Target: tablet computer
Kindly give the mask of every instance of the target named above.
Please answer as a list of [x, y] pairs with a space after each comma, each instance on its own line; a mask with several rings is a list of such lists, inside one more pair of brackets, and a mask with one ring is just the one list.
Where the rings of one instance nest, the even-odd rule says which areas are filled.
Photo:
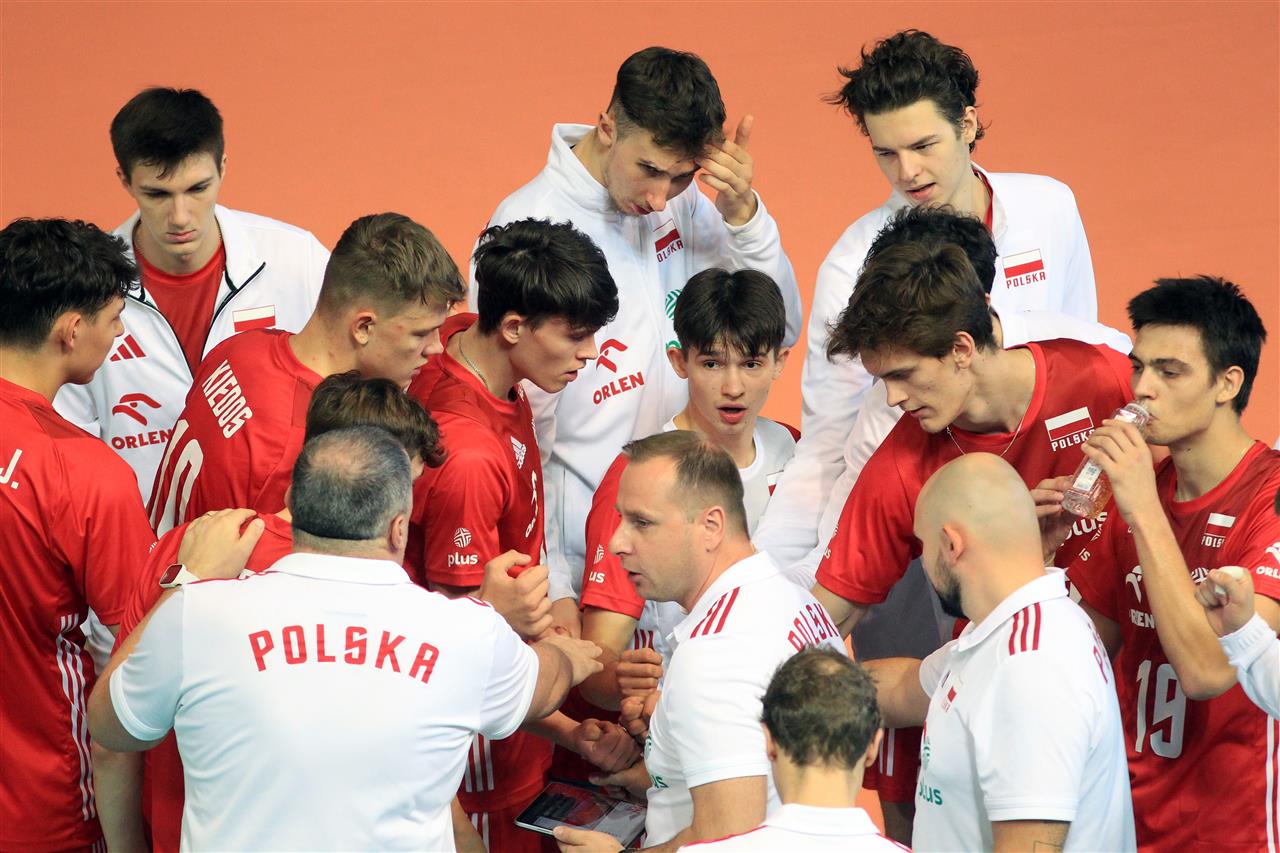
[[611, 797], [597, 791], [562, 782], [551, 782], [515, 820], [516, 826], [550, 835], [556, 826], [565, 826], [607, 833], [617, 839], [625, 847], [632, 846], [644, 830], [646, 814], [644, 806]]

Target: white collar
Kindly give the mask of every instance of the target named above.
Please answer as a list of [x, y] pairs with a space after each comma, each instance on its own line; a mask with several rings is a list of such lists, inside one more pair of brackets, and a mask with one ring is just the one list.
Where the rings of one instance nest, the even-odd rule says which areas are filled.
[[[672, 650], [682, 641], [687, 640], [712, 609], [726, 596], [732, 597], [741, 586], [781, 574], [781, 570], [766, 552], [758, 551], [728, 567], [702, 594], [682, 621], [676, 625], [668, 639]], [[727, 612], [730, 602], [720, 605], [720, 610]]]
[[839, 808], [810, 806], [797, 803], [788, 803], [781, 806], [768, 815], [764, 825], [811, 835], [840, 836], [879, 835], [879, 829], [863, 809], [856, 807]]
[[972, 648], [979, 644], [1020, 611], [1033, 604], [1067, 596], [1065, 571], [1047, 567], [1044, 575], [1021, 586], [1003, 600], [979, 623], [970, 623], [959, 636], [956, 651], [961, 652]]
[[389, 560], [294, 552], [284, 556], [267, 569], [264, 573], [280, 573], [320, 580], [328, 580], [375, 585], [407, 584], [411, 582], [403, 567]]
[[[998, 242], [1007, 229], [1007, 215], [1003, 206], [1002, 193], [998, 192], [996, 184], [1000, 182], [998, 173], [990, 173], [976, 163], [971, 162], [972, 169], [982, 174], [986, 179], [992, 194], [992, 240]], [[892, 192], [887, 204], [891, 213], [895, 213], [910, 204], [909, 200], [895, 188]]]
[[550, 149], [547, 162], [548, 168], [555, 174], [561, 187], [572, 200], [588, 210], [621, 218], [623, 214], [617, 210], [608, 191], [586, 168], [573, 151], [573, 146], [582, 141], [593, 129], [592, 125], [569, 124], [555, 124], [552, 129]]

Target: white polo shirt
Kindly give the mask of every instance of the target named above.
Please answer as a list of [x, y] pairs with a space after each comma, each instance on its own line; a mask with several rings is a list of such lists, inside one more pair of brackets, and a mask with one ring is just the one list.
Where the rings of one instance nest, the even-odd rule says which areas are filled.
[[[809, 592], [789, 582], [766, 554], [757, 553], [733, 565], [711, 584], [667, 639], [672, 652], [658, 704], [652, 718], [644, 752], [650, 780], [646, 829], [649, 844], [663, 844], [693, 822], [691, 788], [727, 779], [771, 775], [760, 721], [762, 696], [777, 667], [794, 653], [810, 645], [823, 645], [844, 653], [843, 641], [831, 617]], [[767, 813], [780, 805], [770, 776]]]
[[1239, 683], [1251, 701], [1273, 718], [1280, 719], [1280, 641], [1263, 618], [1255, 613], [1247, 623], [1236, 631], [1220, 638], [1220, 643], [1231, 666], [1236, 668]]
[[181, 849], [238, 850], [332, 849], [453, 850], [450, 802], [458, 788], [473, 734], [506, 738], [524, 721], [539, 671], [536, 656], [489, 606], [472, 599], [451, 600], [413, 584], [400, 566], [393, 562], [291, 553], [263, 573], [239, 580], [198, 582], [183, 587], [154, 613], [132, 655], [110, 678], [110, 695], [121, 724], [136, 738], [153, 741], [174, 728], [185, 771], [186, 796]]
[[691, 843], [678, 849], [692, 853], [735, 853], [751, 851], [758, 853], [778, 853], [782, 851], [828, 851], [832, 853], [895, 853], [909, 849], [883, 836], [864, 810], [860, 808], [826, 808], [791, 803], [783, 805], [773, 812], [761, 826], [748, 832], [713, 841]]
[[968, 625], [959, 638], [931, 655], [921, 667], [921, 685], [931, 699], [922, 744], [912, 846], [917, 850], [993, 850], [992, 822], [1019, 820], [1070, 821], [1064, 849], [1083, 851], [1127, 851], [1136, 849], [1132, 805], [1120, 714], [1111, 665], [1086, 613], [1067, 596], [1064, 573], [1052, 571], [1014, 591], [980, 623]]

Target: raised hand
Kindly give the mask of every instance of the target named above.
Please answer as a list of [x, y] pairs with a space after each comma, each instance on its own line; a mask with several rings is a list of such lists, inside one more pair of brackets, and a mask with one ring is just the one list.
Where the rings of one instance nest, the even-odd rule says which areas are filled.
[[748, 148], [755, 117], [748, 115], [743, 117], [736, 129], [733, 139], [708, 145], [696, 162], [703, 170], [698, 177], [705, 185], [717, 191], [715, 205], [727, 223], [736, 226], [746, 224], [755, 214], [758, 207], [758, 201], [752, 187], [754, 172], [754, 162]]

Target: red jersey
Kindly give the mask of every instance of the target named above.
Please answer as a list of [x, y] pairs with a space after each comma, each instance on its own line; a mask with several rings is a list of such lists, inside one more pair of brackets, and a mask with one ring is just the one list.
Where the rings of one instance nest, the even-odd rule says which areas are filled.
[[[1280, 838], [1275, 799], [1280, 781], [1280, 724], [1252, 703], [1239, 685], [1208, 701], [1188, 700], [1161, 646], [1143, 583], [1134, 537], [1112, 503], [1110, 516], [1069, 569], [1069, 580], [1089, 605], [1120, 626], [1123, 642], [1114, 662], [1129, 763], [1138, 846], [1162, 850], [1275, 850]], [[1177, 471], [1169, 458], [1157, 466], [1157, 490], [1194, 582], [1201, 582], [1211, 569], [1232, 564], [1250, 568], [1257, 593], [1280, 601], [1280, 519], [1272, 508], [1280, 481], [1280, 453], [1257, 442], [1223, 481], [1199, 499], [1176, 501]]]
[[[178, 851], [185, 791], [183, 767], [174, 735], [171, 731], [160, 744], [144, 753], [144, 767], [142, 809], [148, 822], [153, 851]], [[150, 611], [163, 591], [158, 584], [167, 567], [178, 561], [179, 548], [189, 523], [170, 530], [154, 546], [134, 584], [122, 619], [116, 645], [117, 649]], [[291, 525], [275, 514], [260, 515], [265, 524], [263, 535], [248, 558], [246, 568], [254, 573], [263, 571], [292, 550]]]
[[233, 336], [211, 350], [197, 372], [182, 414], [176, 423], [157, 474], [149, 506], [152, 526], [159, 535], [210, 510], [247, 507], [265, 514], [282, 511], [294, 464], [304, 442], [306, 413], [313, 391], [323, 378], [299, 362], [289, 345], [290, 332], [272, 329], [247, 331]]
[[[979, 434], [952, 427], [950, 432], [926, 433], [914, 418], [902, 418], [868, 461], [847, 499], [834, 534], [816, 573], [819, 584], [847, 600], [866, 605], [881, 603], [904, 573], [910, 561], [921, 553], [921, 545], [912, 532], [915, 501], [930, 476], [945, 464], [966, 452], [987, 452], [1000, 455], [1017, 470], [1030, 489], [1046, 478], [1073, 474], [1084, 456], [1080, 448], [1096, 426], [1132, 399], [1130, 380], [1132, 369], [1126, 357], [1108, 347], [1063, 339], [1026, 344], [1035, 359], [1035, 387], [1019, 433]], [[1057, 565], [1067, 566], [1097, 527], [1096, 521], [1079, 521], [1057, 554]]]
[[5, 616], [0, 646], [0, 849], [20, 851], [62, 850], [94, 844], [101, 836], [94, 799], [86, 705], [96, 675], [80, 627], [91, 606], [105, 625], [118, 625], [133, 579], [153, 540], [131, 470], [106, 444], [63, 419], [43, 396], [0, 378], [0, 530], [0, 610]]
[[[486, 562], [512, 548], [539, 561], [543, 545], [543, 505], [541, 465], [530, 406], [519, 384], [512, 399], [501, 401], [447, 351], [431, 359], [411, 384], [408, 392], [422, 403], [437, 423], [447, 456], [439, 468], [427, 469], [414, 485], [414, 506], [405, 563], [414, 579], [461, 587], [479, 587]], [[530, 801], [542, 788], [551, 756], [550, 742], [520, 731], [505, 740], [495, 741], [476, 735], [458, 799], [469, 814], [489, 813]], [[476, 314], [450, 316], [440, 331], [444, 342], [475, 323]]]
[[627, 455], [621, 453], [606, 472], [595, 492], [586, 523], [585, 541], [588, 560], [582, 583], [581, 605], [596, 607], [640, 620], [645, 601], [640, 597], [617, 556], [609, 551], [609, 542], [621, 521], [616, 505], [620, 479], [629, 461]]
[[[406, 562], [418, 577], [449, 586], [479, 587], [485, 562], [512, 548], [538, 561], [543, 547], [543, 497], [541, 465], [531, 409], [520, 384], [515, 387], [514, 399], [497, 400], [472, 373], [446, 352], [431, 359], [408, 389], [410, 394], [419, 400], [437, 422], [447, 455], [442, 467], [426, 470], [414, 485], [415, 503]], [[473, 324], [475, 314], [460, 314], [450, 318], [440, 330], [444, 341]]]
[[193, 375], [200, 363], [212, 321], [216, 298], [225, 273], [226, 263], [225, 244], [220, 244], [214, 255], [200, 270], [185, 275], [172, 275], [155, 267], [139, 252], [135, 253], [139, 266], [142, 284], [174, 331]]

